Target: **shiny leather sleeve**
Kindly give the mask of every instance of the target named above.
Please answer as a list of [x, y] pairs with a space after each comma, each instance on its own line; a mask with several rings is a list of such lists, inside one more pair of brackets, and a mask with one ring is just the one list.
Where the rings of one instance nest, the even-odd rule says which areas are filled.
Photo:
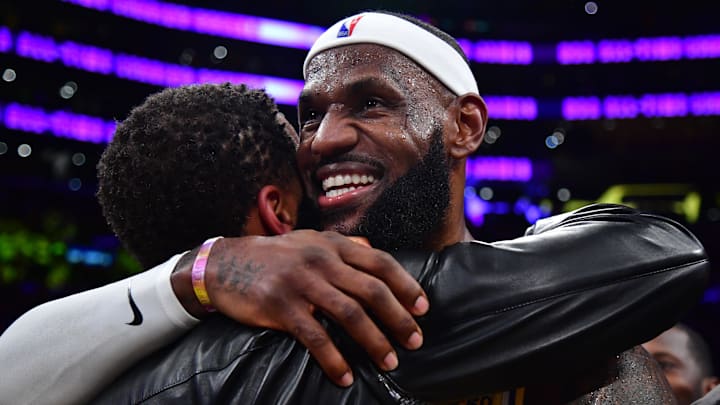
[[476, 242], [453, 245], [439, 253], [409, 252], [395, 254], [402, 264], [420, 280], [431, 301], [430, 313], [419, 319], [426, 341], [419, 351], [399, 351], [400, 367], [391, 373], [377, 372], [370, 360], [330, 324], [331, 334], [351, 361], [357, 379], [349, 389], [340, 389], [327, 379], [304, 347], [287, 335], [271, 331], [248, 328], [222, 316], [212, 317], [173, 345], [137, 364], [96, 399], [96, 403], [212, 403], [375, 404], [420, 403], [416, 400], [452, 400], [542, 381], [543, 376], [553, 377], [617, 354], [672, 326], [702, 292], [709, 268], [702, 246], [688, 231], [671, 221], [618, 206], [593, 206], [539, 223], [523, 238], [490, 244]]
[[702, 246], [689, 231], [669, 219], [639, 212], [623, 206], [594, 205], [537, 223], [523, 238], [489, 244], [476, 242], [458, 244], [430, 256], [423, 265], [413, 264], [417, 256], [399, 253], [396, 258], [411, 271], [421, 269], [416, 275], [429, 296], [431, 310], [418, 321], [424, 332], [425, 345], [418, 351], [399, 351], [401, 367], [389, 374], [391, 385], [401, 393], [425, 400], [467, 398], [480, 393], [513, 387], [570, 372], [624, 351], [649, 339], [673, 325], [701, 297], [709, 272], [709, 264]]

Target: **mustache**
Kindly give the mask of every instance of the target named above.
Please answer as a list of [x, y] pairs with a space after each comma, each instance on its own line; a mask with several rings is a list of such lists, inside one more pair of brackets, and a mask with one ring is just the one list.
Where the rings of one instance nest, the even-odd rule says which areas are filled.
[[344, 154], [321, 159], [315, 166], [316, 169], [322, 166], [335, 163], [354, 162], [366, 164], [375, 168], [381, 171], [384, 170], [384, 166], [382, 164], [379, 160], [367, 155], [357, 153], [349, 152]]

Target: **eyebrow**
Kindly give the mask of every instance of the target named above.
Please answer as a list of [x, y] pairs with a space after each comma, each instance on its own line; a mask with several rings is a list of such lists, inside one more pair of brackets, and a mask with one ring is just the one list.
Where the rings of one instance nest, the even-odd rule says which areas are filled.
[[367, 77], [356, 81], [349, 84], [349, 90], [351, 94], [361, 93], [365, 92], [369, 90], [378, 89], [387, 89], [397, 91], [396, 87], [389, 85], [387, 81], [383, 81], [376, 77]]
[[312, 90], [304, 88], [301, 92], [298, 98], [298, 104], [300, 103], [309, 101], [312, 97]]
[[[374, 90], [380, 90], [391, 91], [402, 95], [402, 91], [396, 87], [394, 81], [390, 81], [383, 80], [377, 77], [365, 77], [344, 85], [342, 86], [347, 89], [346, 91], [351, 97], [358, 94], [362, 94]], [[298, 98], [298, 103], [304, 103], [311, 102], [315, 95], [316, 91], [311, 87], [309, 88], [304, 88], [301, 92]]]

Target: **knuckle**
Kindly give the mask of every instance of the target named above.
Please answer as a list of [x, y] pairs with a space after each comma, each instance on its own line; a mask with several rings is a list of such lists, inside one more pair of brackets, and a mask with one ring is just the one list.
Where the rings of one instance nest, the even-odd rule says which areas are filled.
[[393, 257], [389, 253], [378, 250], [373, 250], [373, 254], [369, 257], [372, 261], [372, 266], [375, 268], [378, 275], [383, 276], [391, 274], [393, 269], [394, 269], [393, 265], [395, 261]]
[[344, 241], [345, 237], [338, 233], [334, 231], [326, 231], [322, 232], [322, 235], [329, 240], [335, 242], [340, 241]]
[[302, 259], [304, 263], [305, 267], [321, 267], [325, 265], [328, 260], [328, 256], [327, 252], [323, 249], [317, 246], [307, 246], [302, 249]]
[[371, 279], [366, 283], [365, 290], [366, 300], [370, 303], [382, 303], [387, 302], [387, 299], [390, 294], [390, 290], [385, 284], [380, 281], [376, 279]]
[[416, 324], [412, 317], [408, 316], [402, 316], [401, 318], [394, 322], [394, 326], [396, 330], [401, 331], [408, 332], [407, 335], [408, 335], [417, 329]]
[[365, 313], [357, 303], [353, 302], [346, 302], [339, 305], [339, 308], [337, 314], [338, 320], [344, 323], [349, 324], [354, 324], [358, 323], [362, 320], [365, 315]]
[[307, 348], [311, 350], [318, 349], [325, 346], [329, 341], [325, 334], [317, 330], [311, 328], [309, 329], [305, 329], [300, 333], [303, 333], [302, 337], [302, 341], [304, 341]]

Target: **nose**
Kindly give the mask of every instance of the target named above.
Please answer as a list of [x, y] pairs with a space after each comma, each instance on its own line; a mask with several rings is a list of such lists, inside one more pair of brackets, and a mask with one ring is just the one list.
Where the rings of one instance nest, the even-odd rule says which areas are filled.
[[358, 128], [353, 124], [352, 119], [341, 111], [333, 110], [329, 110], [324, 116], [311, 143], [311, 150], [312, 154], [321, 158], [326, 158], [340, 155], [349, 151], [354, 148], [358, 141]]

